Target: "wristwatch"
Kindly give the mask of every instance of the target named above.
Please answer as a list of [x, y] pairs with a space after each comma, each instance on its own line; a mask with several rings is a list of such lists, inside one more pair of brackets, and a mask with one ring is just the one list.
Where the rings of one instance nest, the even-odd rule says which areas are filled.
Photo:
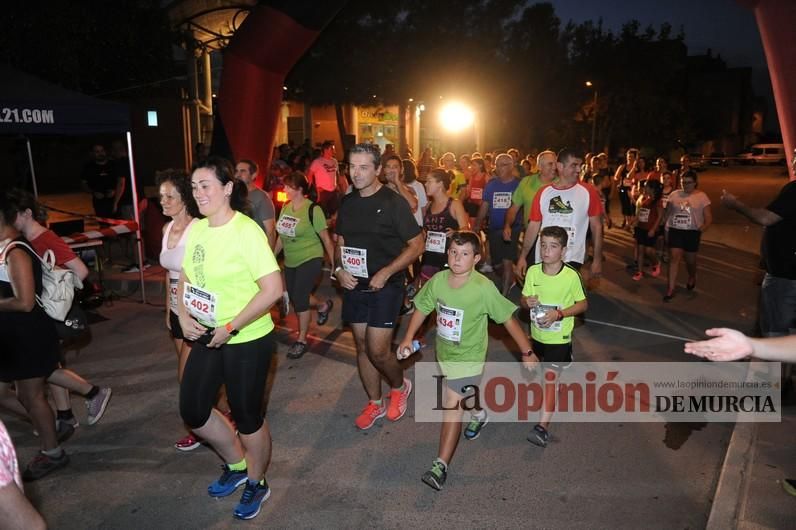
[[234, 337], [238, 335], [239, 331], [232, 326], [231, 322], [230, 322], [225, 325], [225, 329], [228, 333], [229, 335]]
[[343, 269], [343, 267], [339, 266], [338, 266], [331, 272], [330, 277], [332, 280], [336, 280], [336, 275], [339, 271]]

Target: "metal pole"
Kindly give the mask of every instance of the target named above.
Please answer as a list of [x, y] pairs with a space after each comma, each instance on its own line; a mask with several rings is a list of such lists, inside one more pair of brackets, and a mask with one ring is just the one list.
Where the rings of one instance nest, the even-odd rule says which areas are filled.
[[591, 142], [591, 151], [594, 155], [595, 151], [596, 127], [597, 119], [597, 113], [598, 93], [596, 89], [594, 92], [594, 99], [593, 106], [594, 104], [593, 119], [592, 131]]
[[138, 204], [138, 194], [136, 178], [134, 166], [134, 160], [131, 137], [131, 133], [127, 130], [126, 135], [129, 164], [129, 169], [131, 178], [134, 215], [137, 226], [135, 234], [138, 253], [138, 260], [142, 303], [146, 303], [144, 272], [144, 252], [142, 238], [140, 215]]
[[27, 154], [28, 154], [29, 166], [31, 173], [34, 196], [38, 201], [37, 183], [36, 179], [34, 166], [32, 157], [32, 153], [30, 141], [28, 137], [26, 137]]

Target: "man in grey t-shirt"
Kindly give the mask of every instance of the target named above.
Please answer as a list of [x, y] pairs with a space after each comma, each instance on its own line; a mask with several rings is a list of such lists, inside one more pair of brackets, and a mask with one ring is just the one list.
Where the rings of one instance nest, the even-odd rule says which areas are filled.
[[273, 202], [269, 195], [255, 185], [258, 168], [256, 163], [247, 159], [242, 159], [236, 164], [235, 173], [236, 178], [240, 179], [248, 187], [248, 198], [252, 207], [252, 219], [256, 221], [263, 229], [267, 236], [270, 245], [273, 250], [276, 241], [275, 222], [275, 210]]

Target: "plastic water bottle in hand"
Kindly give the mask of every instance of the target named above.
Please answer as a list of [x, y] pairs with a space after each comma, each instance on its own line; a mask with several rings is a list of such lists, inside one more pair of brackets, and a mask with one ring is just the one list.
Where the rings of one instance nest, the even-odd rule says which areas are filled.
[[419, 340], [416, 339], [411, 342], [411, 348], [403, 348], [403, 351], [398, 351], [398, 359], [401, 360], [407, 358], [421, 349], [423, 345]]

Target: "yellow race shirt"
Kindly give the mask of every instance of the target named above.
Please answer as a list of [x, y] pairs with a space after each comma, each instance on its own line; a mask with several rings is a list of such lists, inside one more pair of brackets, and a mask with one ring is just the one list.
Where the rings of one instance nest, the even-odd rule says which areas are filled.
[[[197, 320], [206, 325], [223, 326], [234, 319], [259, 291], [257, 280], [280, 269], [268, 244], [267, 237], [259, 225], [240, 212], [236, 212], [230, 221], [220, 227], [210, 227], [206, 218], [195, 222], [189, 234], [182, 266], [189, 284], [197, 287], [213, 296], [204, 299], [211, 302], [204, 306], [208, 316]], [[229, 340], [230, 344], [244, 343], [263, 337], [272, 331], [274, 326], [269, 312], [240, 329], [238, 335]], [[190, 290], [187, 284], [185, 290]]]

